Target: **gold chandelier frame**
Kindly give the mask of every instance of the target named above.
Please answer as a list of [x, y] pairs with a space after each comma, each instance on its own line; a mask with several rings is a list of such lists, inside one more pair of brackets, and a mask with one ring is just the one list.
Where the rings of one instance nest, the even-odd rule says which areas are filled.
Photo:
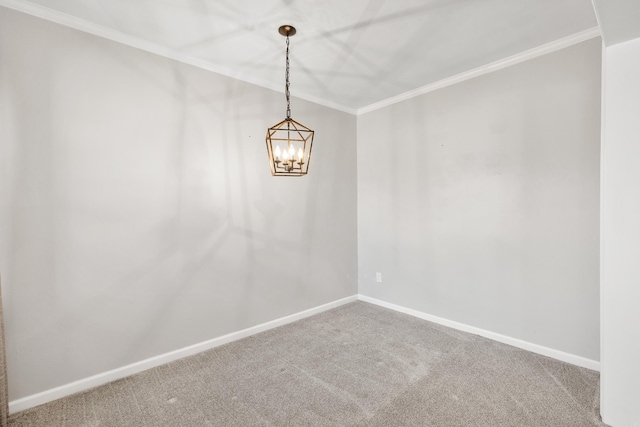
[[291, 118], [290, 99], [289, 64], [289, 38], [296, 34], [296, 29], [290, 25], [283, 25], [278, 30], [280, 34], [286, 37], [286, 62], [285, 85], [285, 94], [287, 103], [286, 118], [275, 125], [267, 128], [266, 142], [271, 172], [273, 176], [303, 176], [308, 173], [314, 136], [314, 131]]

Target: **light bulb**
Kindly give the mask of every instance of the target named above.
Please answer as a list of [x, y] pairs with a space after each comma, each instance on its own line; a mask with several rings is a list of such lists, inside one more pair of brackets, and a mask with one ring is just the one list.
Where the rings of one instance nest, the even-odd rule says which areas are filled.
[[275, 160], [278, 161], [280, 160], [281, 152], [281, 150], [279, 146], [277, 146], [275, 150]]
[[299, 148], [298, 153], [298, 161], [301, 162], [302, 162], [303, 158], [303, 152], [301, 148]]

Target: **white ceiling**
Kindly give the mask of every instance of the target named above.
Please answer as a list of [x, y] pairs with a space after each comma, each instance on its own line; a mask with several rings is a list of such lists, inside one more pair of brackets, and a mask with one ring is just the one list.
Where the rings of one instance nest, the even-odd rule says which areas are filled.
[[233, 77], [280, 90], [284, 87], [284, 55], [285, 39], [276, 32], [281, 24], [293, 24], [299, 32], [291, 40], [291, 95], [313, 100], [352, 112], [372, 104], [580, 32], [593, 29], [597, 24], [591, 0], [238, 0], [0, 0], [0, 4], [129, 44], [199, 65]]

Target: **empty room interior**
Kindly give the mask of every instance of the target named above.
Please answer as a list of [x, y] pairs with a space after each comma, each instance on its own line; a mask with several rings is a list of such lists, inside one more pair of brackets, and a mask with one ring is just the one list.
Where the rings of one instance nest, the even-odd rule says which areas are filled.
[[636, 0], [355, 0], [350, 2], [298, 0], [220, 0], [166, 1], [0, 0], [0, 202], [1, 426], [640, 426], [640, 166], [640, 3]]

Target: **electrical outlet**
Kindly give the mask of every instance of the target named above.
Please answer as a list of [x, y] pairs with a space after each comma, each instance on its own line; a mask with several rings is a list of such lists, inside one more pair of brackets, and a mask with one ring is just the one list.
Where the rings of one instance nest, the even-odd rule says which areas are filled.
[[380, 272], [376, 272], [376, 281], [377, 283], [381, 283], [382, 281], [382, 273]]

